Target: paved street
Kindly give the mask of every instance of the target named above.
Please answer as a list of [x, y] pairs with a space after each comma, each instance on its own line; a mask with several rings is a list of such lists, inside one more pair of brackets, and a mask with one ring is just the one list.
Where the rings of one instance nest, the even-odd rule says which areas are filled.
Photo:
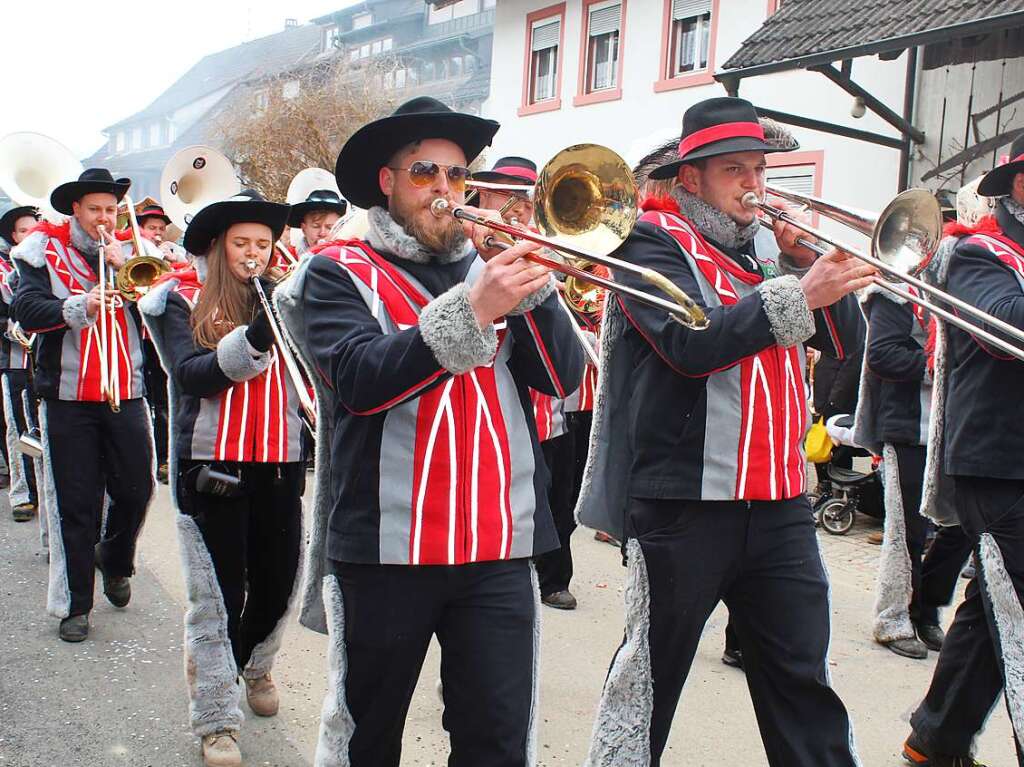
[[[57, 621], [45, 615], [46, 566], [34, 524], [14, 524], [4, 501], [0, 512], [0, 767], [122, 767], [184, 767], [201, 765], [198, 743], [188, 731], [181, 651], [184, 594], [167, 488], [161, 486], [142, 537], [133, 601], [121, 612], [109, 606], [98, 591], [90, 641], [75, 646], [56, 638]], [[876, 548], [863, 540], [872, 523], [863, 517], [847, 537], [818, 533], [833, 580], [834, 632], [831, 663], [836, 687], [853, 712], [859, 749], [866, 767], [896, 767], [909, 713], [925, 690], [934, 662], [899, 659], [869, 639]], [[619, 640], [622, 620], [622, 572], [617, 551], [581, 530], [574, 539], [578, 575], [573, 586], [581, 605], [574, 614], [543, 610], [542, 707], [540, 765], [581, 765], [605, 668]], [[742, 674], [719, 663], [725, 615], [720, 609], [709, 623], [676, 720], [665, 765], [740, 765], [758, 767], [766, 764]], [[247, 765], [311, 766], [325, 679], [325, 638], [294, 625], [290, 628], [274, 674], [282, 694], [282, 710], [274, 720], [247, 718], [240, 743]], [[425, 767], [446, 764], [446, 740], [440, 726], [441, 707], [434, 690], [439, 658], [433, 650], [427, 661], [406, 728], [404, 764]], [[980, 753], [990, 767], [1014, 765], [1011, 731], [1004, 708], [999, 704], [980, 742]]]

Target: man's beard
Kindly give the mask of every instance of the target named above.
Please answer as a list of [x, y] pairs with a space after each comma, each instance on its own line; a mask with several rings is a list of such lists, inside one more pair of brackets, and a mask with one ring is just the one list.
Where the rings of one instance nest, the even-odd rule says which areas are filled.
[[423, 209], [416, 208], [406, 209], [392, 196], [389, 200], [389, 212], [394, 221], [398, 223], [409, 236], [413, 238], [426, 250], [437, 253], [452, 253], [463, 248], [467, 238], [461, 224], [453, 217], [445, 215], [440, 218]]

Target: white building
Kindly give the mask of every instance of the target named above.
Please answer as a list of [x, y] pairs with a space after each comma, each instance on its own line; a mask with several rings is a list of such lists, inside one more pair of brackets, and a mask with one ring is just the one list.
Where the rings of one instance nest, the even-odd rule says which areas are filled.
[[[499, 0], [496, 8], [491, 91], [484, 113], [503, 123], [490, 155], [522, 154], [542, 164], [561, 148], [582, 141], [607, 145], [633, 163], [657, 145], [679, 135], [683, 111], [697, 101], [727, 93], [712, 75], [777, 10], [775, 0], [568, 0], [554, 5], [548, 0]], [[792, 128], [801, 145], [800, 152], [769, 155], [769, 178], [860, 208], [879, 211], [898, 189], [899, 150], [816, 131]], [[861, 130], [892, 135], [892, 128], [870, 111], [858, 120], [851, 115], [854, 98], [817, 73], [797, 69], [742, 81], [741, 95], [759, 106], [790, 113], [814, 115]], [[890, 106], [902, 104], [906, 53], [895, 60], [858, 59], [853, 73], [858, 82]]]

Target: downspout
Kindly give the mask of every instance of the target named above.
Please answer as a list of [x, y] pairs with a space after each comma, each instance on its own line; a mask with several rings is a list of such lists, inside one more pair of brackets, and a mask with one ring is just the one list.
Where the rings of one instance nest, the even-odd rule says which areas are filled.
[[[909, 124], [913, 125], [916, 96], [916, 84], [919, 48], [915, 47], [908, 49], [908, 55], [905, 84], [903, 112], [903, 117]], [[905, 136], [904, 146], [900, 151], [898, 191], [902, 191], [906, 189], [909, 183], [912, 158], [911, 157], [912, 140], [909, 136]]]

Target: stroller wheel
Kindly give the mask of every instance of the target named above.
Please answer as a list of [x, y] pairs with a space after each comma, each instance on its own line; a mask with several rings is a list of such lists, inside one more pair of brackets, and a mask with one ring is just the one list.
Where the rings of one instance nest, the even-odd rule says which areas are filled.
[[833, 498], [822, 504], [818, 511], [818, 518], [821, 524], [830, 534], [839, 535], [845, 535], [853, 526], [855, 514], [853, 505], [846, 501]]

